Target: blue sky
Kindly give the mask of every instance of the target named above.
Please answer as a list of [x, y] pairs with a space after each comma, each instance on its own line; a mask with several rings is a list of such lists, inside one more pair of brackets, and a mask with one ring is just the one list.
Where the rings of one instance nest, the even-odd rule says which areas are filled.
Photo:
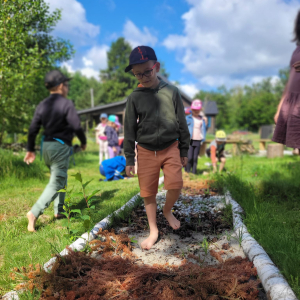
[[54, 34], [70, 40], [75, 46], [76, 54], [72, 61], [66, 62], [65, 66], [71, 71], [80, 70], [84, 75], [97, 77], [100, 69], [105, 68], [107, 63], [106, 54], [112, 42], [122, 35], [134, 47], [138, 45], [145, 44], [152, 46], [155, 50], [159, 60], [164, 62], [171, 80], [180, 82], [182, 89], [192, 96], [200, 89], [211, 90], [223, 84], [229, 88], [238, 85], [251, 84], [259, 81], [266, 77], [271, 77], [276, 80], [279, 69], [288, 66], [291, 54], [296, 45], [291, 43], [294, 19], [300, 7], [300, 0], [172, 0], [150, 1], [120, 0], [46, 0], [50, 5], [51, 10], [58, 8], [62, 9], [62, 19], [57, 25]]

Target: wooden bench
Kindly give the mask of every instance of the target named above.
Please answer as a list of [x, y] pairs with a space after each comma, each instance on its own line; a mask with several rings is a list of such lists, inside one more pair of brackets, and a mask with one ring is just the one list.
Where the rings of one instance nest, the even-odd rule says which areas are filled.
[[[232, 153], [233, 155], [237, 155], [240, 151], [239, 151], [238, 147], [242, 145], [244, 146], [249, 145], [248, 141], [244, 141], [232, 139], [228, 139], [226, 142], [226, 144], [231, 144], [233, 145], [232, 149]], [[266, 150], [266, 143], [271, 142], [271, 139], [258, 139], [260, 140], [255, 140], [256, 142], [258, 141], [259, 143], [259, 150]], [[213, 141], [211, 140], [206, 140], [203, 144], [200, 149], [199, 155], [202, 156], [204, 156], [208, 145]]]
[[[239, 140], [235, 140], [231, 139], [233, 140], [228, 140], [227, 139], [226, 144], [231, 144], [233, 145], [232, 149], [232, 153], [233, 155], [237, 155], [238, 151], [238, 145], [248, 145], [248, 142], [246, 141], [244, 142]], [[204, 156], [207, 148], [207, 144], [208, 145], [214, 140], [206, 140], [202, 145], [200, 149], [199, 155], [202, 156]]]
[[260, 140], [255, 140], [256, 142], [258, 141], [259, 143], [259, 150], [266, 150], [266, 144], [267, 142], [271, 142], [271, 139], [258, 139]]

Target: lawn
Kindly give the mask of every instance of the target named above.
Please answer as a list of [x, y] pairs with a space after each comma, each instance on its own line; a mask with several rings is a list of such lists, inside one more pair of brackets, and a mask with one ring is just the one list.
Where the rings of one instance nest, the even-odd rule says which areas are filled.
[[[26, 213], [35, 202], [42, 192], [48, 181], [49, 175], [47, 168], [40, 162], [38, 157], [36, 162], [30, 166], [25, 165], [22, 161], [24, 153], [19, 156], [15, 156], [11, 159], [15, 162], [9, 165], [7, 162], [4, 168], [0, 170], [2, 174], [0, 182], [1, 191], [0, 200], [0, 295], [14, 288], [14, 282], [8, 277], [13, 267], [27, 266], [30, 264], [44, 263], [50, 259], [55, 247], [60, 252], [66, 245], [70, 244], [69, 240], [65, 236], [66, 230], [62, 225], [63, 220], [56, 221], [53, 216], [53, 203], [37, 221], [37, 233], [29, 233], [27, 230], [27, 222]], [[84, 181], [93, 180], [87, 187], [87, 194], [97, 189], [101, 190], [95, 197], [96, 210], [92, 215], [93, 223], [96, 223], [120, 207], [139, 191], [137, 178], [127, 180], [111, 182], [99, 182], [98, 155], [95, 145], [91, 144], [86, 153], [78, 153], [75, 157], [75, 161], [76, 165], [70, 164], [68, 186], [73, 187], [75, 191], [79, 190], [79, 185], [71, 175], [81, 172]], [[79, 234], [85, 233], [81, 222], [75, 222], [73, 227], [80, 230]], [[81, 209], [85, 207], [85, 200], [79, 199], [76, 207]], [[24, 171], [10, 172], [11, 169], [17, 168]], [[0, 154], [0, 159], [3, 164], [4, 156]]]
[[[300, 165], [300, 158], [293, 156], [275, 159], [241, 156], [234, 158], [229, 158], [226, 167], [227, 171], [220, 176], [212, 176], [220, 187], [227, 187], [231, 192], [234, 199], [239, 202], [245, 211], [245, 216], [244, 220], [250, 232], [264, 248], [289, 282], [296, 294], [300, 297], [300, 199], [299, 191]], [[51, 205], [39, 219], [37, 225], [37, 233], [28, 233], [26, 213], [35, 202], [48, 182], [49, 174], [46, 168], [38, 158], [34, 165], [28, 167], [21, 161], [24, 154], [19, 157], [10, 157], [14, 162], [13, 166], [7, 162], [3, 165], [0, 183], [1, 190], [0, 201], [0, 295], [14, 288], [14, 283], [9, 277], [12, 268], [47, 262], [55, 248], [60, 251], [70, 243], [64, 235], [67, 231], [62, 226], [62, 221], [55, 221], [53, 217], [53, 206]], [[93, 179], [87, 188], [88, 193], [99, 188], [100, 192], [96, 196], [96, 210], [92, 217], [93, 222], [97, 222], [124, 204], [139, 191], [137, 178], [126, 181], [110, 182], [99, 182], [98, 155], [96, 145], [89, 143], [89, 148], [87, 152], [82, 154], [76, 154], [75, 158], [76, 166], [70, 165], [68, 186], [79, 190], [79, 186], [72, 175], [80, 171], [85, 181]], [[210, 161], [206, 158], [200, 158], [198, 165], [199, 174], [209, 169], [203, 163]], [[77, 208], [84, 208], [83, 198], [78, 200]], [[73, 225], [82, 232], [84, 231], [79, 222]], [[17, 167], [19, 172], [10, 172]], [[200, 174], [191, 178], [204, 177]], [[0, 151], [0, 159], [3, 164], [3, 159]]]
[[242, 206], [245, 212], [245, 216], [244, 221], [249, 231], [252, 235], [263, 247], [288, 281], [291, 286], [298, 297], [300, 297], [300, 196], [299, 192], [300, 170], [300, 158], [293, 156], [273, 159], [261, 158], [256, 158], [248, 156], [241, 156], [235, 158], [229, 159], [226, 168], [228, 172], [216, 178], [218, 185], [222, 187], [227, 187], [236, 201]]

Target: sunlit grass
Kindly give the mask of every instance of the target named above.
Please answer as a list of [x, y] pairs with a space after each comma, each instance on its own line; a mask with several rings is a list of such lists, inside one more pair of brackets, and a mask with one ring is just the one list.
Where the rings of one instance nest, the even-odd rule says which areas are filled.
[[[29, 264], [42, 264], [49, 260], [54, 252], [51, 245], [55, 245], [56, 249], [62, 250], [66, 245], [70, 244], [69, 240], [63, 235], [67, 233], [62, 224], [62, 220], [56, 221], [53, 216], [53, 203], [37, 221], [37, 233], [29, 233], [27, 230], [27, 221], [26, 214], [39, 197], [48, 182], [49, 174], [43, 165], [43, 176], [37, 176], [37, 178], [27, 178], [19, 179], [14, 176], [1, 179], [0, 211], [0, 295], [14, 288], [15, 283], [8, 277], [13, 267], [27, 266]], [[91, 152], [79, 153], [75, 155], [75, 167], [72, 163], [68, 172], [68, 186], [76, 191], [80, 189], [79, 185], [71, 175], [81, 172], [84, 182], [93, 179], [87, 188], [87, 193], [97, 189], [101, 190], [95, 197], [95, 202], [96, 208], [92, 215], [92, 220], [94, 224], [98, 222], [123, 205], [133, 196], [139, 192], [138, 183], [137, 178], [126, 180], [108, 182], [98, 181], [101, 177], [99, 173], [98, 152]], [[75, 221], [72, 225], [74, 229], [80, 229], [79, 234], [85, 233], [81, 222]], [[76, 207], [82, 209], [86, 206], [84, 199], [78, 199]], [[94, 145], [91, 150], [98, 149]]]
[[227, 187], [230, 191], [234, 199], [242, 206], [245, 211], [245, 223], [253, 237], [260, 243], [288, 281], [298, 297], [300, 297], [300, 196], [299, 192], [300, 170], [300, 158], [294, 156], [274, 159], [247, 157], [239, 157], [229, 160], [226, 167], [230, 173], [216, 178], [220, 187]]

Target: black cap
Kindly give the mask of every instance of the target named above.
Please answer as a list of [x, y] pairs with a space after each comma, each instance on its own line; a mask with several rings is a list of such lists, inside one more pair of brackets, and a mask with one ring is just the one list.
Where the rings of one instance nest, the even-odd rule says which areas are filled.
[[47, 89], [50, 89], [54, 87], [59, 85], [60, 84], [70, 80], [72, 79], [67, 77], [58, 70], [53, 70], [49, 72], [45, 75], [45, 85]]
[[132, 65], [144, 63], [150, 60], [157, 60], [157, 58], [155, 52], [151, 47], [147, 46], [139, 46], [135, 48], [134, 48], [131, 53], [129, 59], [129, 65], [125, 68], [125, 72], [129, 72], [132, 68]]

